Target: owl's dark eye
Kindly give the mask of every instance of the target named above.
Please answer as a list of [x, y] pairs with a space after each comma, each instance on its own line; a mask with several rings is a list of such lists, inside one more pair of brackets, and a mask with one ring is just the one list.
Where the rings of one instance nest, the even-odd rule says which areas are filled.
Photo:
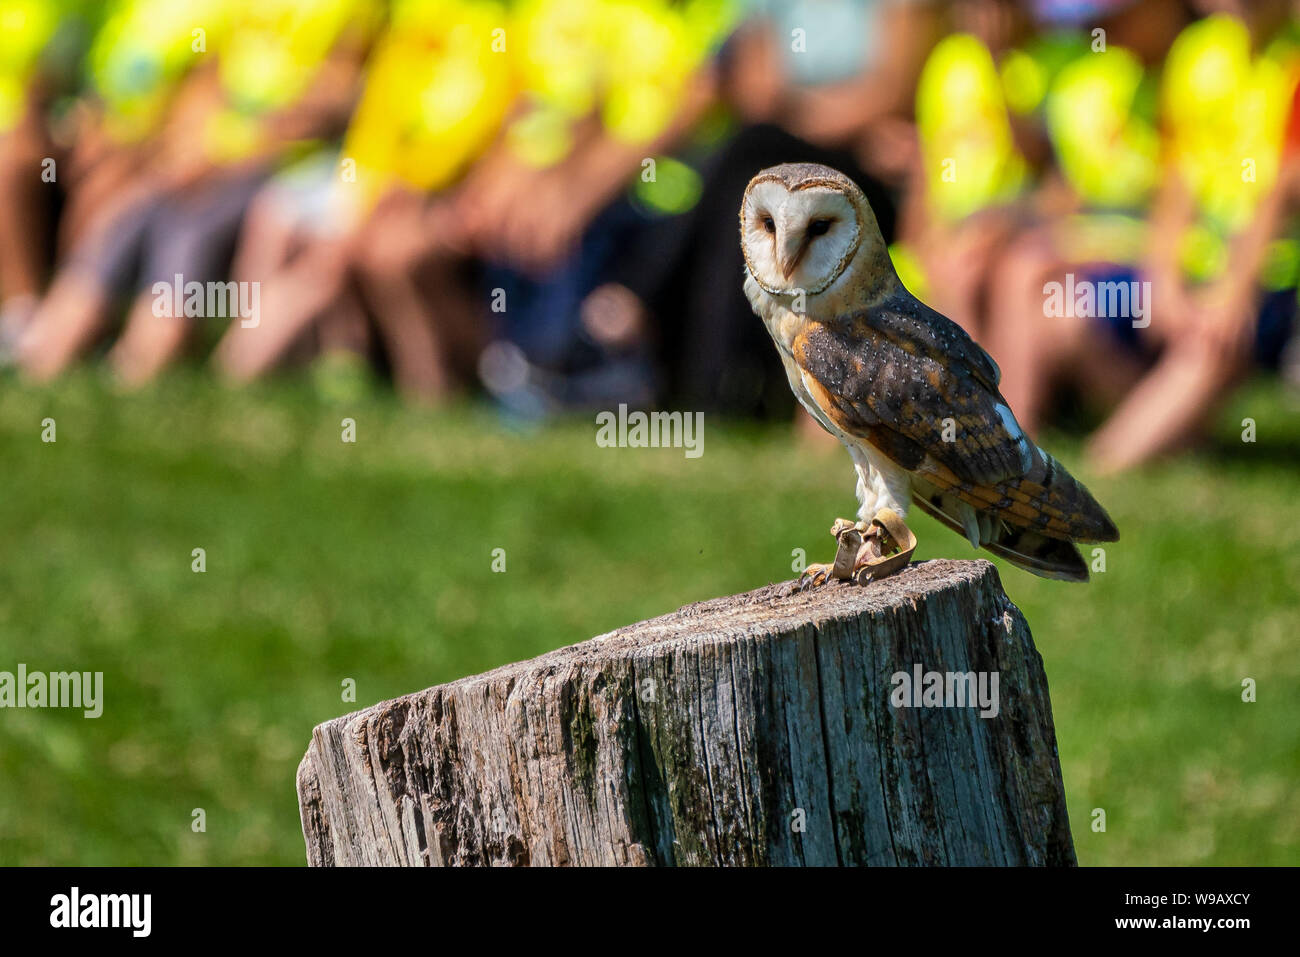
[[767, 233], [775, 233], [775, 226], [774, 221], [771, 216], [765, 216], [763, 219], [763, 226]]
[[814, 237], [825, 235], [830, 230], [833, 220], [824, 218], [813, 220], [808, 227], [808, 235]]

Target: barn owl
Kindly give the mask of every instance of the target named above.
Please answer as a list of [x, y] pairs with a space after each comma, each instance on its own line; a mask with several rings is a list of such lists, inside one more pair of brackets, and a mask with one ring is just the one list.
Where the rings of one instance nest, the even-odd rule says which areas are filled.
[[1000, 373], [990, 356], [953, 322], [912, 297], [899, 282], [872, 209], [858, 186], [839, 171], [817, 164], [786, 164], [761, 171], [748, 185], [741, 204], [740, 223], [747, 298], [775, 342], [795, 397], [817, 422], [846, 446], [857, 474], [858, 522], [838, 518], [831, 531], [841, 545], [835, 563], [810, 565], [803, 573], [804, 586], [819, 585], [833, 577], [864, 581], [889, 575], [906, 564], [916, 540], [904, 521], [912, 502], [971, 542], [1039, 576], [1086, 582], [1089, 569], [1073, 543], [1115, 541], [1119, 532], [1103, 508], [1080, 482], [1026, 436], [998, 389]]

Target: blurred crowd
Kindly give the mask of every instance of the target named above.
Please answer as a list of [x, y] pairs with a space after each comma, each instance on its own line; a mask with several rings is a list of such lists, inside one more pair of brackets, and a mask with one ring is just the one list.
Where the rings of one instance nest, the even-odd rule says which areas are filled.
[[[1300, 265], [1300, 28], [1286, 0], [967, 0], [945, 4], [920, 0], [0, 0], [0, 361], [39, 381], [97, 355], [125, 387], [141, 386], [177, 360], [200, 361], [230, 384], [302, 367], [323, 390], [347, 390], [377, 374], [414, 402], [475, 390], [521, 418], [625, 403], [794, 420], [795, 408], [774, 350], [742, 294], [736, 210], [749, 177], [783, 161], [821, 161], [849, 173], [868, 194], [907, 288], [973, 333], [1003, 368], [1003, 391], [1023, 425], [1033, 432], [1066, 410], [1083, 410], [1097, 425], [1088, 446], [1097, 468], [1121, 470], [1191, 443], [1234, 386], [1257, 368], [1300, 369], [1295, 320]], [[1119, 315], [1089, 315], [1071, 296], [1086, 284], [1123, 283], [1137, 295]], [[1065, 288], [1066, 308], [1050, 303], [1049, 284]]]

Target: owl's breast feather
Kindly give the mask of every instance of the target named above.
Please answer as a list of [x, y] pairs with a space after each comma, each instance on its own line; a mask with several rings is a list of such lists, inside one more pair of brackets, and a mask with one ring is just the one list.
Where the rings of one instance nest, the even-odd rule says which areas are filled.
[[747, 271], [744, 288], [747, 297], [756, 315], [762, 320], [783, 358], [792, 356], [794, 340], [806, 323], [806, 319], [791, 310], [781, 297], [763, 290]]

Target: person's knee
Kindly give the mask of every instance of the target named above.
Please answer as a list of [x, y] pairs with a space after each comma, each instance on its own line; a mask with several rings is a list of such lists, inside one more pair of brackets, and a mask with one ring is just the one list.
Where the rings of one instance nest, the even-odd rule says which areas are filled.
[[385, 284], [410, 277], [416, 270], [422, 257], [422, 250], [415, 237], [370, 235], [369, 241], [358, 242], [353, 248], [351, 260], [357, 275], [364, 284]]
[[1182, 339], [1174, 347], [1174, 357], [1190, 371], [1193, 377], [1207, 389], [1225, 389], [1248, 372], [1251, 364], [1250, 350], [1243, 346], [1236, 348], [1226, 347], [1221, 338], [1196, 331]]
[[24, 177], [25, 167], [24, 159], [13, 149], [11, 144], [0, 140], [0, 187], [9, 189], [23, 181]]
[[1039, 289], [1056, 261], [1056, 257], [1046, 248], [1040, 236], [1030, 233], [1012, 240], [993, 264], [992, 269], [994, 288], [1009, 294], [1022, 297], [1035, 290]]
[[293, 226], [277, 196], [267, 190], [255, 195], [249, 204], [240, 229], [241, 243], [245, 243], [251, 238], [278, 237], [291, 231]]

